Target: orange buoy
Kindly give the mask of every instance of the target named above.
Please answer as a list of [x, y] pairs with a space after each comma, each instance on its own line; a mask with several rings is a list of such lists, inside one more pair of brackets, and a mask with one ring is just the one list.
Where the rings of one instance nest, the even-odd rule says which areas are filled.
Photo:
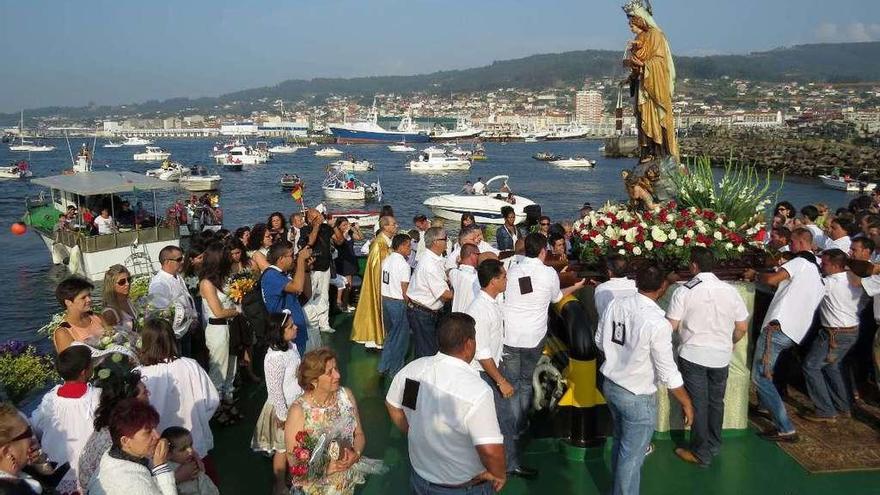
[[10, 230], [14, 235], [19, 236], [24, 235], [27, 231], [27, 225], [21, 222], [17, 222], [12, 225]]

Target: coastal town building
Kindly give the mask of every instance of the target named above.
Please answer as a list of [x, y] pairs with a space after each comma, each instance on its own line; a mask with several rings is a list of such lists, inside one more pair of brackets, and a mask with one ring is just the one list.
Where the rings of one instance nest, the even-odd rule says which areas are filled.
[[594, 90], [582, 90], [575, 93], [575, 121], [581, 124], [597, 124], [601, 123], [604, 107], [603, 97], [601, 92]]

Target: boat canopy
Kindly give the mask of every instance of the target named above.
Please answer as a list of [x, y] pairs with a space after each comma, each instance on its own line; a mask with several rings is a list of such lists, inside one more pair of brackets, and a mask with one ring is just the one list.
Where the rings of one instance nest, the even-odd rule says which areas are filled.
[[146, 191], [165, 190], [170, 190], [178, 188], [176, 184], [128, 171], [113, 172], [105, 171], [53, 176], [33, 179], [32, 183], [53, 189], [70, 192], [83, 196], [91, 196], [132, 192], [136, 190]]

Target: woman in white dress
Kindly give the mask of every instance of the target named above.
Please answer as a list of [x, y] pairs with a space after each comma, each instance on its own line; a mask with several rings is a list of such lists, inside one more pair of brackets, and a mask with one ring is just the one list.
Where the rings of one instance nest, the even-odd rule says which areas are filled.
[[141, 332], [141, 347], [139, 358], [142, 365], [139, 369], [143, 381], [150, 393], [152, 405], [160, 415], [158, 430], [162, 431], [171, 426], [183, 427], [190, 431], [192, 439], [192, 447], [200, 458], [205, 458], [214, 445], [213, 437], [209, 423], [220, 403], [218, 392], [208, 376], [195, 360], [180, 356], [173, 330], [169, 322], [163, 319], [147, 319]]
[[275, 477], [274, 495], [286, 493], [287, 462], [284, 431], [289, 408], [302, 393], [296, 374], [300, 363], [299, 353], [293, 342], [298, 330], [290, 317], [290, 311], [286, 309], [284, 313], [270, 315], [268, 319], [268, 328], [267, 337], [269, 348], [264, 360], [264, 369], [268, 397], [257, 422], [252, 441], [252, 449], [257, 452], [263, 452], [273, 456], [273, 469]]
[[131, 333], [134, 329], [135, 312], [129, 297], [132, 276], [125, 266], [117, 264], [110, 267], [105, 273], [102, 295], [104, 309], [101, 313], [101, 317], [105, 324], [118, 330], [124, 330]]
[[223, 402], [218, 411], [217, 422], [224, 425], [237, 421], [241, 417], [233, 403], [233, 381], [236, 374], [237, 356], [230, 353], [229, 338], [229, 322], [240, 313], [233, 301], [223, 290], [230, 268], [230, 259], [224, 245], [214, 242], [205, 250], [200, 272], [199, 292], [202, 298], [206, 345], [209, 353], [209, 365], [208, 374]]

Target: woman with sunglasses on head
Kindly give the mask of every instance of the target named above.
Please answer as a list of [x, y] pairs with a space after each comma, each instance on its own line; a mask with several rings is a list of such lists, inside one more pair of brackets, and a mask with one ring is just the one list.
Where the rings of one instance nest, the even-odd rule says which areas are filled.
[[774, 214], [780, 216], [784, 218], [785, 222], [784, 226], [793, 229], [797, 213], [793, 204], [787, 201], [782, 201], [777, 204], [774, 210]]
[[262, 452], [272, 456], [275, 481], [274, 494], [278, 495], [286, 493], [287, 458], [285, 444], [285, 424], [290, 406], [302, 393], [296, 374], [300, 364], [299, 352], [293, 342], [298, 330], [291, 317], [291, 312], [287, 309], [282, 313], [274, 313], [269, 316], [267, 336], [269, 347], [263, 363], [268, 397], [257, 422], [250, 447], [257, 452]]
[[253, 226], [247, 246], [249, 251], [247, 253], [259, 270], [261, 272], [271, 265], [266, 258], [269, 248], [274, 244], [275, 238], [271, 231], [266, 224], [259, 223]]
[[117, 264], [110, 267], [105, 273], [102, 294], [104, 309], [101, 313], [101, 317], [106, 325], [129, 332], [134, 331], [135, 317], [135, 312], [129, 297], [132, 276], [125, 266]]

